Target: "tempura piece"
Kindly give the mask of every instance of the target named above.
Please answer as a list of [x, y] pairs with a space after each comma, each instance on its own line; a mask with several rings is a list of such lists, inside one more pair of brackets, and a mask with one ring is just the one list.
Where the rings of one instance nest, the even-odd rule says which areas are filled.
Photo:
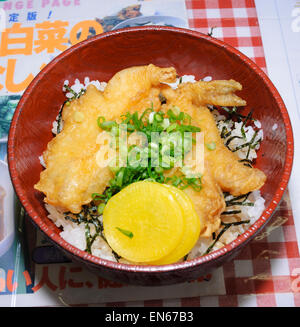
[[63, 125], [62, 131], [48, 143], [47, 149], [43, 155], [46, 168], [40, 175], [40, 180], [34, 187], [46, 195], [45, 202], [57, 206], [64, 210], [79, 213], [83, 204], [88, 204], [92, 199], [92, 193], [103, 193], [113, 175], [108, 167], [102, 168], [97, 164], [96, 156], [102, 145], [96, 143], [100, 130], [97, 124], [97, 118], [102, 115], [107, 120], [119, 119], [121, 115], [129, 111], [135, 104], [148, 97], [151, 92], [152, 86], [158, 86], [161, 82], [170, 83], [176, 80], [176, 72], [174, 68], [162, 68], [152, 65], [133, 67], [118, 72], [108, 83], [104, 92], [100, 92], [92, 84], [88, 87], [86, 93], [78, 99], [71, 102], [70, 106], [65, 106], [62, 113]]
[[193, 94], [193, 100], [196, 105], [208, 105], [231, 106], [246, 106], [246, 101], [237, 96], [234, 92], [242, 90], [242, 85], [234, 80], [217, 80], [209, 82], [199, 81], [195, 83], [184, 84], [184, 89], [191, 88]]
[[[265, 174], [258, 169], [248, 167], [239, 162], [238, 156], [227, 148], [224, 144], [221, 138], [213, 116], [209, 109], [200, 104], [206, 103], [208, 100], [210, 105], [232, 106], [243, 103], [245, 105], [245, 101], [241, 99], [233, 93], [236, 89], [240, 88], [239, 83], [231, 80], [229, 84], [224, 81], [186, 83], [181, 85], [175, 90], [165, 86], [162, 91], [167, 101], [164, 110], [175, 105], [179, 107], [181, 111], [183, 111], [191, 116], [194, 125], [199, 127], [204, 134], [204, 144], [215, 144], [215, 149], [212, 151], [204, 146], [205, 154], [205, 158], [208, 162], [213, 176], [223, 191], [229, 192], [235, 196], [241, 195], [261, 188], [265, 182], [266, 178]], [[213, 92], [206, 97], [205, 92], [202, 87], [206, 90], [210, 89], [210, 84], [212, 84]]]
[[260, 189], [264, 184], [267, 176], [260, 170], [256, 168], [250, 168], [239, 161], [239, 157], [233, 152], [228, 149], [221, 138], [213, 117], [210, 111], [205, 107], [200, 107], [198, 111], [197, 118], [198, 125], [205, 134], [205, 143], [207, 144], [216, 143], [216, 148], [212, 151], [206, 148], [205, 153], [206, 158], [209, 162], [212, 173], [216, 181], [224, 191], [228, 192], [232, 195], [237, 196]]

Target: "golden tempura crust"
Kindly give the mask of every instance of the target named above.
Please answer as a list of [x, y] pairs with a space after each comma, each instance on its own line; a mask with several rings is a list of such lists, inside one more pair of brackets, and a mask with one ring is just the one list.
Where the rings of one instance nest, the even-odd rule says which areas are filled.
[[200, 81], [193, 83], [186, 84], [182, 85], [183, 90], [190, 88], [192, 91], [193, 102], [198, 105], [207, 105], [232, 106], [245, 106], [247, 102], [233, 93], [242, 89], [242, 85], [234, 80], [216, 80], [210, 82]]
[[[218, 130], [213, 116], [207, 107], [204, 106], [199, 99], [198, 92], [202, 95], [201, 86], [206, 89], [208, 84], [214, 83], [214, 96], [209, 98], [211, 105], [231, 106], [235, 106], [239, 103], [247, 103], [234, 94], [229, 93], [235, 90], [231, 85], [236, 85], [232, 80], [228, 81], [229, 86], [226, 88], [226, 81], [198, 82], [193, 84], [191, 83], [182, 84], [177, 90], [166, 89], [163, 93], [167, 100], [167, 104], [164, 106], [176, 105], [184, 112], [190, 115], [195, 126], [199, 127], [204, 134], [204, 144], [216, 143], [216, 149], [212, 152], [204, 146], [205, 156], [205, 160], [209, 162], [210, 169], [216, 181], [222, 190], [230, 193], [235, 196], [241, 195], [261, 188], [265, 182], [266, 178], [265, 174], [258, 169], [248, 167], [239, 162], [239, 157], [225, 146]], [[221, 98], [218, 93], [218, 88], [220, 88]], [[225, 102], [219, 100], [224, 96]], [[200, 98], [205, 99], [204, 95]], [[226, 92], [222, 90], [225, 88]]]

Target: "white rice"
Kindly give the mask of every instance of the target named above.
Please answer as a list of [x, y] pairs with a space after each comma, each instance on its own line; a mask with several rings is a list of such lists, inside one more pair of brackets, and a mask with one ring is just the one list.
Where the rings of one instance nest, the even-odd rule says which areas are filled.
[[[234, 206], [230, 207], [230, 210], [241, 210], [240, 214], [234, 216], [228, 217], [222, 219], [223, 222], [232, 222], [242, 220], [250, 220], [249, 224], [240, 225], [236, 226], [232, 226], [221, 236], [219, 240], [210, 251], [211, 252], [220, 248], [229, 243], [235, 239], [240, 235], [246, 231], [261, 215], [265, 207], [264, 205], [265, 201], [261, 195], [259, 191], [254, 191], [248, 196], [248, 201], [254, 203], [254, 206]], [[214, 241], [212, 236], [208, 238], [200, 237], [197, 243], [189, 254], [187, 258], [188, 260], [193, 259], [200, 256], [204, 254], [208, 248]], [[215, 233], [218, 235], [224, 227], [220, 226], [222, 227]]]
[[[85, 250], [87, 245], [86, 241], [85, 230], [86, 227], [84, 223], [78, 224], [66, 219], [62, 211], [55, 207], [49, 204], [45, 204], [46, 208], [49, 213], [48, 217], [52, 220], [57, 227], [62, 227], [63, 230], [60, 234], [61, 237], [69, 243], [81, 250]], [[91, 253], [96, 256], [107, 260], [116, 261], [116, 259], [107, 243], [99, 236], [98, 236], [93, 243], [91, 249]], [[91, 235], [95, 235], [95, 228], [93, 224], [89, 224]]]
[[[224, 144], [230, 139], [235, 136], [242, 137], [242, 132], [243, 122], [239, 122], [227, 121], [226, 120], [225, 116], [219, 114], [219, 113], [216, 109], [213, 113], [215, 117], [219, 131], [221, 132], [224, 126], [227, 130], [231, 132], [229, 136], [224, 139]], [[254, 145], [258, 140], [263, 140], [263, 129], [258, 129], [257, 135], [254, 137], [255, 131], [253, 127], [250, 125], [244, 127], [245, 138], [234, 138], [229, 144], [229, 149], [234, 149], [239, 146], [243, 144], [252, 141]], [[260, 146], [259, 142], [255, 147], [255, 148], [250, 150], [248, 157], [249, 161], [257, 158], [256, 152]], [[248, 147], [240, 148], [236, 153], [240, 159], [245, 159], [248, 151]], [[255, 120], [256, 126], [261, 126], [261, 123], [257, 120]], [[253, 137], [255, 138], [252, 140]]]
[[[76, 79], [74, 83], [70, 88], [75, 92], [78, 93], [83, 89], [85, 90], [86, 89], [88, 85], [93, 85], [100, 91], [104, 91], [105, 88], [107, 84], [106, 82], [99, 82], [98, 80], [94, 80], [90, 81], [89, 77], [85, 77], [84, 79], [84, 83], [80, 83], [79, 79]], [[64, 93], [66, 90], [65, 85], [69, 86], [69, 82], [70, 81], [66, 80], [62, 89]], [[70, 93], [66, 93], [66, 97], [68, 98], [72, 98], [73, 96], [73, 94], [69, 92]]]
[[42, 154], [40, 157], [39, 155], [39, 160], [41, 164], [45, 169], [46, 167], [46, 165]]
[[[241, 210], [241, 213], [230, 216], [224, 216], [222, 222], [230, 222], [242, 220], [250, 220], [250, 223], [236, 226], [232, 226], [221, 236], [219, 240], [210, 251], [211, 252], [222, 247], [235, 239], [249, 228], [261, 215], [265, 207], [264, 205], [265, 201], [259, 191], [253, 191], [248, 197], [247, 202], [252, 202], [254, 206], [241, 206], [237, 207], [231, 206], [229, 210]], [[86, 250], [85, 223], [78, 224], [66, 219], [63, 213], [57, 208], [46, 203], [46, 208], [49, 213], [49, 218], [54, 222], [56, 226], [62, 228], [61, 237], [74, 246], [81, 250]], [[213, 112], [220, 134], [224, 125], [227, 130], [231, 132], [230, 137], [235, 136], [242, 136], [242, 128], [243, 122], [238, 123], [231, 121], [227, 121], [225, 116], [220, 114], [216, 109]], [[105, 259], [113, 261], [117, 261], [109, 245], [103, 240], [101, 236], [97, 236], [91, 247], [91, 253], [96, 256]], [[200, 237], [196, 244], [187, 257], [188, 260], [204, 255], [208, 248], [214, 241], [212, 236], [210, 237]], [[86, 89], [88, 85], [92, 84], [98, 89], [103, 91], [108, 83], [96, 81], [90, 81], [87, 76], [82, 84], [77, 78], [71, 88], [74, 92], [79, 93], [82, 89]], [[230, 147], [234, 148], [246, 142], [248, 142], [253, 138], [255, 131], [252, 126], [244, 126], [244, 139], [236, 138], [230, 142]], [[194, 75], [184, 75], [174, 83], [169, 84], [172, 88], [176, 89], [179, 83], [196, 82]], [[263, 131], [261, 128], [261, 123], [255, 119], [254, 124], [258, 130], [254, 142], [263, 138]], [[255, 148], [250, 150], [248, 159], [251, 160], [257, 158], [256, 152], [260, 146], [259, 142]], [[237, 155], [243, 160], [246, 156], [248, 147], [236, 151]], [[95, 235], [95, 228], [93, 224], [89, 224], [91, 236]], [[52, 132], [57, 135], [57, 120], [53, 124]], [[202, 80], [208, 81], [212, 80], [212, 76], [205, 76]], [[45, 167], [43, 156], [39, 156], [40, 162]], [[66, 93], [67, 98], [73, 98], [73, 93]], [[278, 124], [274, 124], [271, 130], [276, 130]], [[69, 81], [65, 80], [64, 85], [69, 85]], [[218, 235], [223, 226], [214, 234]], [[120, 258], [120, 262], [128, 262]], [[67, 92], [64, 86], [62, 91]], [[228, 136], [224, 142], [228, 141]]]

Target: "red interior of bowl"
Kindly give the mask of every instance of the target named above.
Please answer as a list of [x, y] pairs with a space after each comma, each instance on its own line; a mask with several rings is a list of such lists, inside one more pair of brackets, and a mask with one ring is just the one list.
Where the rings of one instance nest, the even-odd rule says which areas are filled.
[[[222, 249], [194, 261], [154, 268], [157, 270], [180, 269], [189, 265], [195, 265], [219, 256], [243, 243], [259, 230], [271, 215], [282, 196], [290, 175], [293, 157], [293, 138], [289, 118], [283, 102], [275, 88], [266, 76], [253, 62], [233, 48], [209, 36], [183, 29], [163, 27], [138, 27], [103, 34], [78, 44], [57, 57], [37, 76], [25, 92], [16, 110], [10, 130], [8, 146], [8, 159], [11, 176], [17, 194], [34, 223], [40, 227], [50, 238], [66, 250], [94, 264], [107, 265], [112, 268], [147, 272], [153, 269], [146, 266], [130, 266], [110, 262], [97, 258], [75, 248], [59, 237], [59, 231], [48, 218], [43, 203], [43, 195], [32, 188], [38, 180], [42, 167], [39, 161], [40, 156], [53, 136], [51, 132], [52, 125], [65, 98], [61, 88], [66, 79], [72, 84], [77, 77], [82, 81], [88, 76], [92, 80], [107, 81], [117, 72], [127, 67], [152, 63], [161, 66], [174, 66], [179, 75], [192, 74], [198, 79], [209, 76], [215, 79], [235, 79], [244, 86], [239, 95], [246, 100], [248, 104], [245, 110], [253, 109], [253, 116], [261, 121], [264, 132], [264, 138], [256, 165], [266, 173], [267, 181], [262, 190], [262, 194], [266, 200], [266, 209], [262, 216], [248, 231], [233, 242]], [[274, 132], [271, 128], [275, 123], [279, 126]]]

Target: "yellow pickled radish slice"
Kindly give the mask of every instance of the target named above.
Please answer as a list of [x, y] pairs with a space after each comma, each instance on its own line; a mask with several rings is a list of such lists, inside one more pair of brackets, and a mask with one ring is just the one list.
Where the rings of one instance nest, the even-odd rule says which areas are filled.
[[103, 213], [103, 221], [104, 233], [108, 243], [116, 253], [127, 260], [140, 263], [158, 260], [168, 254], [176, 248], [181, 240], [183, 234], [184, 222], [182, 209], [175, 198], [167, 188], [158, 183], [146, 181], [142, 181], [131, 184], [112, 197], [108, 202]]
[[182, 208], [184, 213], [184, 219], [185, 223], [184, 228], [182, 239], [178, 245], [173, 251], [163, 258], [150, 263], [154, 265], [161, 265], [174, 263], [182, 258], [191, 251], [194, 246], [198, 240], [201, 228], [200, 218], [198, 216], [194, 208], [194, 206], [190, 198], [181, 190], [175, 187], [170, 185], [162, 184], [171, 192], [178, 202]]

